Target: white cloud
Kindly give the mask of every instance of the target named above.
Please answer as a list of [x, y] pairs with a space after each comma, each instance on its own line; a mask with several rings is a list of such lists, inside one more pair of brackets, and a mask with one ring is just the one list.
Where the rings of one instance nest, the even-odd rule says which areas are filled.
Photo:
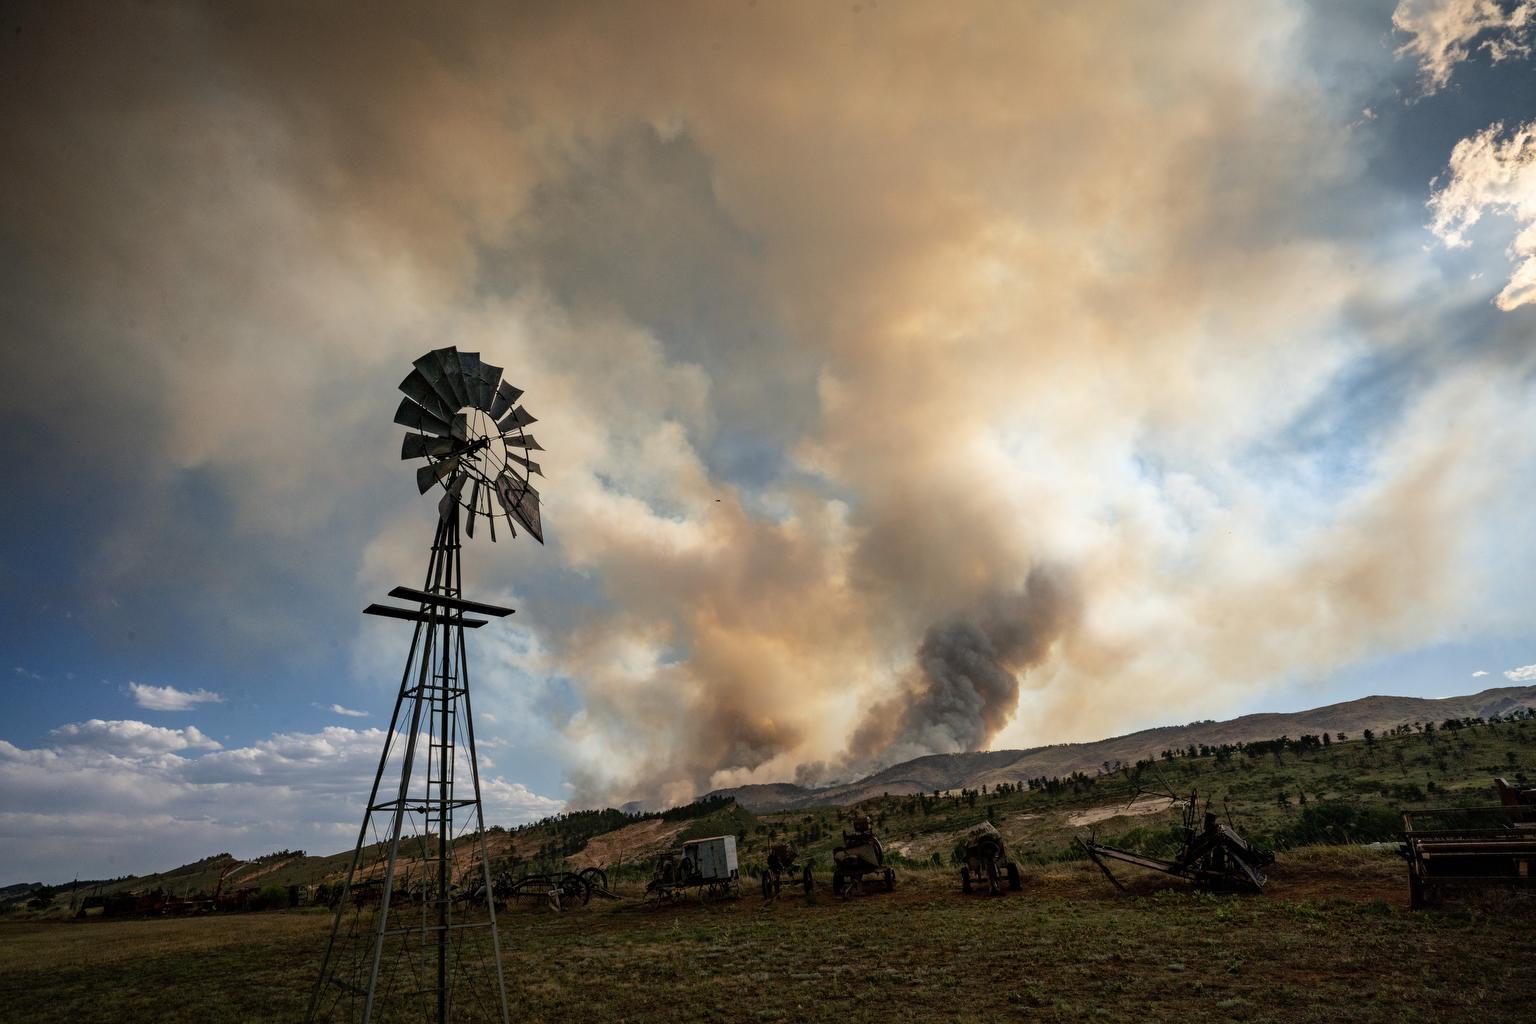
[[332, 712], [341, 715], [351, 717], [368, 717], [368, 712], [360, 710], [351, 709], [334, 703], [328, 706]]
[[1484, 670], [1478, 670], [1471, 673], [1472, 678], [1479, 678], [1487, 676], [1489, 673]]
[[1536, 664], [1519, 667], [1507, 670], [1503, 673], [1506, 678], [1512, 681], [1522, 682], [1536, 680]]
[[1507, 215], [1515, 221], [1519, 229], [1506, 251], [1517, 266], [1494, 303], [1507, 311], [1536, 300], [1536, 121], [1520, 126], [1504, 138], [1504, 125], [1498, 122], [1457, 143], [1450, 157], [1447, 182], [1433, 193], [1428, 204], [1434, 216], [1429, 228], [1450, 248], [1470, 246], [1467, 234], [1481, 219], [1484, 212]]
[[1398, 50], [1398, 55], [1412, 55], [1419, 63], [1421, 81], [1425, 95], [1432, 94], [1448, 84], [1457, 65], [1470, 57], [1474, 50], [1486, 52], [1493, 62], [1523, 57], [1531, 53], [1531, 31], [1536, 22], [1536, 0], [1523, 0], [1507, 6], [1494, 0], [1400, 0], [1392, 16], [1394, 29], [1411, 37]]
[[[0, 815], [0, 848], [7, 850], [1, 882], [63, 879], [160, 870], [223, 850], [245, 858], [286, 846], [323, 854], [346, 850], [353, 841], [384, 739], [384, 731], [333, 726], [314, 733], [281, 733], [245, 747], [225, 749], [195, 728], [169, 729], [140, 722], [91, 720], [54, 729], [49, 746], [27, 749], [0, 739], [0, 790], [6, 798]], [[510, 825], [557, 813], [565, 804], [501, 777], [481, 777], [487, 822]]]
[[195, 749], [218, 750], [221, 745], [204, 734], [194, 726], [176, 729], [156, 726], [134, 720], [110, 720], [92, 719], [84, 722], [67, 724], [51, 731], [50, 736], [64, 746], [95, 749], [130, 756], [140, 756]]
[[129, 681], [128, 687], [138, 707], [147, 709], [165, 711], [186, 711], [201, 703], [220, 703], [223, 699], [219, 694], [203, 689], [188, 692], [180, 690], [172, 686], [156, 686]]
[[28, 670], [21, 666], [17, 666], [13, 669], [15, 674], [24, 678], [35, 680], [40, 680], [44, 677], [38, 673]]

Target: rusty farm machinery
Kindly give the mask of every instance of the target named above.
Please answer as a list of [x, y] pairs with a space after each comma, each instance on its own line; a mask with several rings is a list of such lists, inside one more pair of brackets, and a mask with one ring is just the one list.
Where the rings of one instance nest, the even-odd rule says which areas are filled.
[[761, 884], [764, 901], [769, 901], [781, 894], [785, 879], [794, 879], [798, 877], [805, 894], [810, 897], [814, 888], [812, 867], [809, 861], [802, 866], [798, 860], [798, 855], [793, 845], [786, 842], [776, 842], [771, 846], [767, 858], [767, 865], [761, 874]]
[[739, 896], [739, 872], [735, 836], [719, 836], [685, 842], [680, 849], [672, 850], [658, 858], [654, 872], [646, 887], [645, 898], [652, 902], [674, 902], [695, 891], [705, 903]]
[[965, 893], [972, 893], [975, 887], [984, 884], [988, 892], [995, 895], [1003, 892], [1003, 880], [1006, 879], [1008, 889], [1018, 891], [1022, 887], [1018, 865], [1008, 859], [1002, 836], [990, 822], [982, 822], [969, 830], [963, 844], [961, 874], [962, 888]]
[[542, 899], [555, 911], [588, 904], [594, 896], [611, 900], [620, 899], [608, 887], [606, 873], [596, 867], [588, 867], [576, 872], [567, 871], [530, 874], [515, 878], [506, 875], [498, 876], [494, 883], [494, 891], [498, 907], [525, 898]]
[[853, 819], [854, 832], [843, 832], [843, 845], [833, 849], [834, 863], [832, 885], [834, 894], [846, 897], [863, 888], [864, 883], [872, 877], [882, 883], [885, 891], [894, 890], [895, 871], [885, 863], [883, 846], [874, 834], [872, 825], [867, 815], [860, 814]]
[[1187, 879], [1201, 887], [1216, 890], [1262, 892], [1267, 881], [1262, 870], [1274, 862], [1274, 854], [1251, 844], [1228, 825], [1221, 825], [1207, 800], [1202, 814], [1195, 792], [1182, 802], [1182, 844], [1171, 861], [1079, 838], [1077, 843], [1110, 881], [1123, 891], [1125, 887], [1111, 871], [1106, 861], [1113, 860]]
[[1502, 802], [1491, 806], [1429, 808], [1403, 812], [1403, 843], [1399, 850], [1408, 863], [1411, 908], [1418, 909], [1438, 900], [1450, 890], [1465, 890], [1497, 886], [1530, 887], [1536, 883], [1536, 789], [1518, 789], [1499, 777], [1494, 784]]

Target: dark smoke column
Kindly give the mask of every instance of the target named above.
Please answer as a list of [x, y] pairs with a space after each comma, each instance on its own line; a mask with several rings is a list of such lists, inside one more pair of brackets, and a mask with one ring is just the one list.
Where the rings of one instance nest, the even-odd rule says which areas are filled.
[[1019, 696], [1019, 675], [1046, 656], [1052, 644], [1076, 623], [1080, 609], [1075, 589], [1062, 571], [1036, 567], [1018, 593], [992, 595], [974, 611], [930, 626], [917, 652], [917, 672], [905, 692], [873, 708], [855, 733], [849, 749], [852, 759], [888, 762], [928, 753], [945, 753], [981, 750], [1013, 715]]

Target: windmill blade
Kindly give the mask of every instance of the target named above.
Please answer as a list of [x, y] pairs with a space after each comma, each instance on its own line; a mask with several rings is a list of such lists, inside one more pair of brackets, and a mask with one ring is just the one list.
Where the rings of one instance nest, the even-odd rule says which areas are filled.
[[418, 469], [416, 476], [419, 492], [423, 494], [434, 485], [458, 469], [459, 459], [454, 457]]
[[461, 413], [453, 416], [450, 425], [450, 432], [452, 437], [460, 441], [466, 441], [468, 432], [467, 415]]
[[510, 517], [515, 517], [536, 540], [543, 544], [538, 494], [526, 480], [507, 470], [503, 470], [495, 482], [498, 499]]
[[454, 410], [460, 409], [468, 403], [459, 378], [458, 352], [454, 347], [436, 350], [431, 355], [435, 356], [441, 369], [443, 386], [447, 388], [452, 396]]
[[519, 428], [528, 426], [537, 421], [535, 417], [528, 413], [524, 407], [518, 405], [497, 424], [499, 430], [503, 433]]
[[511, 452], [507, 452], [507, 457], [523, 465], [528, 473], [542, 475], [542, 470], [539, 464], [533, 461]]
[[529, 485], [513, 511], [514, 515], [518, 520], [537, 541], [543, 543], [538, 493]]
[[400, 390], [433, 415], [445, 420], [450, 418], [453, 410], [443, 404], [442, 400], [430, 381], [425, 377], [419, 369], [415, 369], [398, 385]]
[[418, 433], [407, 433], [403, 439], [401, 456], [402, 460], [432, 456], [442, 457], [452, 454], [460, 445], [451, 438], [433, 437]]
[[477, 476], [473, 482], [471, 497], [468, 507], [468, 518], [466, 528], [468, 536], [473, 538], [475, 519], [478, 509], [480, 489], [480, 482]]
[[543, 451], [543, 448], [531, 434], [522, 434], [515, 436], [503, 436], [502, 439], [504, 443], [510, 446], [520, 447], [531, 451], [536, 450]]
[[480, 366], [480, 400], [476, 407], [488, 413], [495, 400], [503, 371], [501, 367], [482, 362]]
[[395, 423], [442, 437], [448, 436], [451, 431], [449, 423], [429, 412], [407, 397], [402, 399], [394, 417]]
[[450, 412], [455, 411], [459, 408], [454, 391], [447, 381], [444, 363], [443, 353], [450, 350], [433, 350], [414, 361], [413, 365], [433, 389], [443, 407]]
[[459, 373], [457, 379], [458, 388], [467, 396], [465, 404], [476, 408], [480, 408], [480, 360], [479, 353], [468, 353], [460, 351], [458, 355]]
[[523, 393], [521, 389], [516, 388], [504, 379], [499, 383], [495, 398], [489, 410], [489, 415], [494, 419], [498, 419], [507, 412]]

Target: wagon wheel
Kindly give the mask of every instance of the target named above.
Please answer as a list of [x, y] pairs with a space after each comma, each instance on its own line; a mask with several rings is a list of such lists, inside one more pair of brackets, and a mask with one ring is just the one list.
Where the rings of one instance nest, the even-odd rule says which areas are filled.
[[971, 873], [968, 865], [962, 866], [960, 871], [962, 884], [962, 889], [965, 894], [970, 894], [972, 891]]
[[768, 872], [764, 872], [761, 876], [761, 883], [762, 895], [765, 902], [769, 901], [776, 895], [772, 878]]
[[1010, 861], [1006, 866], [1009, 889], [1013, 891], [1017, 891], [1021, 890], [1021, 878], [1019, 869], [1016, 863]]
[[606, 873], [600, 868], [594, 866], [586, 868], [579, 872], [579, 876], [585, 881], [591, 890], [608, 890], [608, 884]]
[[833, 873], [832, 886], [834, 895], [841, 896], [846, 896], [851, 889], [850, 880], [846, 874], [839, 868], [835, 868]]
[[894, 890], [895, 874], [894, 870], [890, 868], [886, 868], [884, 872], [884, 879], [885, 891], [890, 892]]
[[989, 891], [991, 895], [997, 895], [1001, 890], [998, 867], [996, 859], [988, 859], [986, 863], [986, 869]]
[[804, 893], [809, 897], [813, 892], [814, 887], [812, 869], [811, 865], [807, 864], [804, 868], [802, 877]]

